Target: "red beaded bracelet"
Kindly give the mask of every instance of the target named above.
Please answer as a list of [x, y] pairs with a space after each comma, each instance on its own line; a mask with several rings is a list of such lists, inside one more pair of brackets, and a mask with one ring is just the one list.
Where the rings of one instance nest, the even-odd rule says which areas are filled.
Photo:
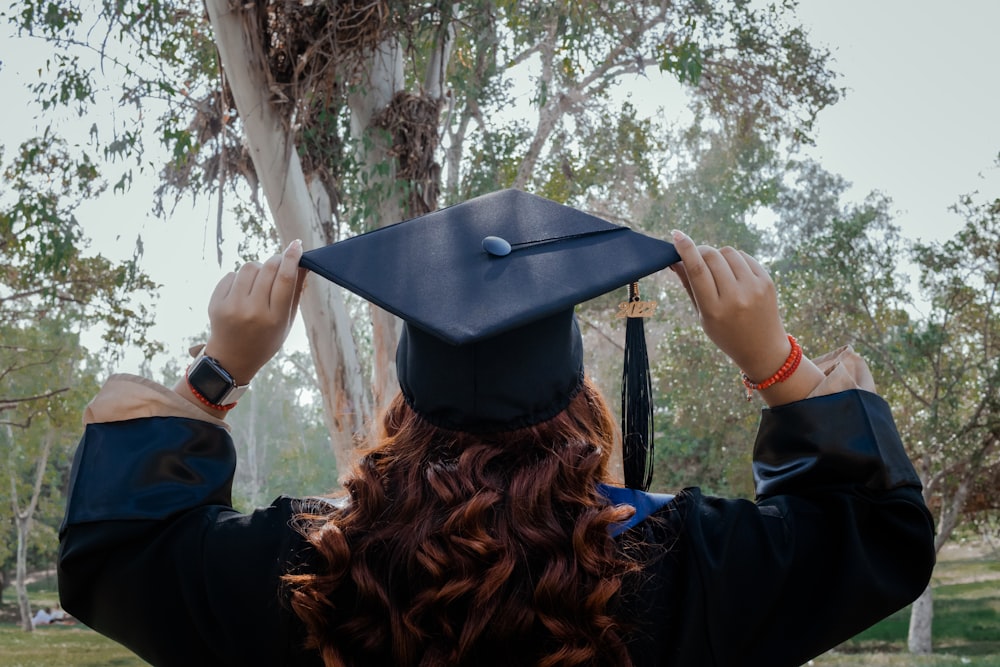
[[768, 388], [791, 377], [797, 369], [803, 357], [803, 351], [801, 347], [793, 336], [789, 334], [787, 339], [791, 345], [791, 351], [783, 364], [776, 373], [759, 383], [753, 383], [745, 372], [741, 372], [742, 381], [747, 390], [747, 401], [751, 400], [753, 391], [760, 391]]
[[236, 407], [237, 403], [235, 401], [229, 404], [222, 405], [216, 404], [211, 402], [194, 387], [190, 382], [188, 375], [190, 368], [190, 364], [185, 371], [185, 380], [188, 387], [194, 396], [200, 400], [204, 404], [212, 409], [225, 412], [229, 411]]

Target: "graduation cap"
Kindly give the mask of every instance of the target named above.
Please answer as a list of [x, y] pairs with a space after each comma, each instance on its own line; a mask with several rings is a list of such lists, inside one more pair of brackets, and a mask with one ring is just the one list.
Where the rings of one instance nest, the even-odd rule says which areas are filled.
[[[680, 260], [673, 245], [535, 195], [515, 190], [503, 190], [304, 253], [300, 264], [405, 320], [396, 355], [398, 382], [409, 405], [426, 420], [446, 429], [478, 433], [509, 431], [546, 421], [565, 409], [583, 384], [583, 344], [574, 313], [575, 305], [621, 287]], [[626, 483], [633, 488], [647, 488], [651, 477], [651, 392], [641, 320], [630, 317], [627, 328], [623, 423]]]

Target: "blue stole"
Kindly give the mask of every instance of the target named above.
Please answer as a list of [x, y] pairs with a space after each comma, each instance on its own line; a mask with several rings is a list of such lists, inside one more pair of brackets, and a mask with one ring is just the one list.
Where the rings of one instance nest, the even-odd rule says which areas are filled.
[[657, 511], [667, 505], [674, 499], [674, 495], [670, 494], [649, 493], [634, 489], [603, 484], [598, 484], [598, 491], [614, 505], [629, 505], [635, 508], [636, 512], [628, 521], [613, 525], [610, 529], [612, 537], [616, 537], [640, 523]]

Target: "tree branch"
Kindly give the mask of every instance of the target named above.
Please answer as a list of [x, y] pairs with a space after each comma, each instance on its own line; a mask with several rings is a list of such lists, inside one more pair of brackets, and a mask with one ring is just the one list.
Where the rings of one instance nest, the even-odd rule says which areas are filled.
[[25, 397], [13, 398], [4, 398], [0, 399], [0, 412], [12, 409], [19, 404], [49, 398], [69, 390], [68, 386], [40, 394]]

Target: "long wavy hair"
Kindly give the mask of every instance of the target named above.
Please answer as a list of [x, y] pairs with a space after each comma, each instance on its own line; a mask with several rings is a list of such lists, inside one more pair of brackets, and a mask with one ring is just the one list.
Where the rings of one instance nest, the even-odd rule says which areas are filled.
[[364, 453], [346, 486], [350, 499], [345, 507], [327, 512], [303, 510], [298, 526], [316, 552], [308, 572], [287, 574], [291, 605], [308, 630], [308, 647], [318, 650], [327, 667], [368, 664], [411, 666], [533, 664], [545, 667], [569, 665], [631, 665], [620, 624], [612, 613], [624, 576], [638, 569], [613, 542], [608, 527], [631, 517], [632, 508], [609, 505], [595, 486], [608, 478], [608, 459], [619, 437], [610, 413], [598, 390], [587, 380], [567, 409], [549, 421], [511, 432], [483, 435], [452, 432], [428, 424], [398, 395], [385, 414], [376, 445]]

